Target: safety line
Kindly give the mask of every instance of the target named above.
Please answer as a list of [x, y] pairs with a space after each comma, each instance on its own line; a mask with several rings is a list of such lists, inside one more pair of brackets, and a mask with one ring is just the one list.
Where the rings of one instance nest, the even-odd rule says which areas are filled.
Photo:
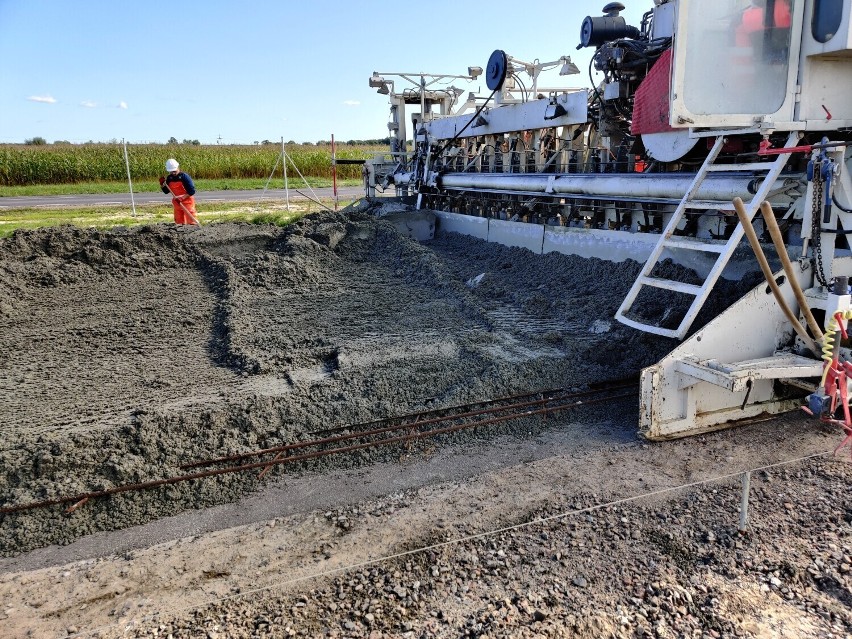
[[[526, 522], [461, 537], [361, 562], [287, 580], [188, 606], [157, 611], [156, 615], [167, 615], [174, 616], [178, 613], [194, 610], [264, 592], [280, 589], [310, 580], [325, 578], [413, 555], [502, 534], [576, 515], [587, 513], [678, 491], [731, 479], [747, 473], [752, 473], [820, 458], [831, 453], [823, 452], [734, 472], [698, 481], [652, 491], [603, 503], [564, 512]], [[125, 632], [134, 626], [155, 620], [153, 614], [136, 620], [130, 620], [122, 627]], [[118, 624], [110, 624], [72, 636], [81, 637], [119, 626]]]

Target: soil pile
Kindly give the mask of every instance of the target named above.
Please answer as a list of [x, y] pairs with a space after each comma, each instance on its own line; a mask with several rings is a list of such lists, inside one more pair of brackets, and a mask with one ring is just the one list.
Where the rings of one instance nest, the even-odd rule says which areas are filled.
[[[29, 503], [184, 474], [181, 464], [300, 441], [317, 429], [542, 388], [579, 386], [590, 381], [633, 375], [668, 351], [672, 344], [625, 328], [610, 319], [639, 267], [634, 263], [611, 264], [554, 254], [540, 256], [451, 234], [422, 245], [401, 235], [393, 225], [358, 207], [344, 213], [312, 216], [286, 228], [225, 224], [193, 228], [155, 227], [109, 232], [64, 227], [17, 233], [3, 243], [0, 388], [6, 399], [0, 406], [3, 441], [0, 457], [0, 504]], [[0, 550], [7, 555], [100, 530], [120, 528], [197, 507], [230, 501], [258, 485], [250, 476], [226, 475], [196, 484], [184, 484], [87, 504], [85, 516], [66, 517], [62, 507], [3, 516], [0, 526]], [[396, 458], [398, 450], [365, 451], [350, 459], [303, 465], [310, 469]]]

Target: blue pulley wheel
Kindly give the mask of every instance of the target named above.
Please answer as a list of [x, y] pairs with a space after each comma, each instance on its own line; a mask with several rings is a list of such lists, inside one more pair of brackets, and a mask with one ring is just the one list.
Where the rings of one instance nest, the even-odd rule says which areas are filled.
[[506, 53], [502, 50], [495, 50], [491, 55], [488, 62], [485, 74], [487, 87], [493, 91], [499, 90], [503, 85], [506, 78], [508, 67], [508, 61]]

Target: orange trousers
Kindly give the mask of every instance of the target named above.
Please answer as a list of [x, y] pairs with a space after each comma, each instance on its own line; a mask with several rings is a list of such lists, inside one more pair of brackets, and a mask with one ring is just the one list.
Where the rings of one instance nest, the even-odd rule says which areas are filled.
[[184, 208], [188, 210], [197, 220], [197, 215], [194, 198], [193, 196], [190, 196], [181, 201], [176, 198], [172, 199], [174, 215], [174, 220], [176, 224], [197, 224], [186, 212]]

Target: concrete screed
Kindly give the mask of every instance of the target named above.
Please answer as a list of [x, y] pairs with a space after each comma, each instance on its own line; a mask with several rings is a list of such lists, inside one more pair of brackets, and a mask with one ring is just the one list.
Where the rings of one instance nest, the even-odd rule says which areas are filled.
[[[817, 459], [769, 470], [755, 478], [754, 526], [762, 536], [736, 536], [737, 483], [735, 479], [530, 525], [524, 523], [627, 497], [830, 450], [838, 436], [797, 415], [710, 436], [649, 447], [635, 439], [637, 406], [635, 400], [461, 433], [426, 442], [280, 468], [263, 482], [254, 473], [226, 476], [93, 501], [68, 515], [59, 507], [1, 517], [0, 617], [11, 636], [89, 633], [104, 636], [287, 636], [667, 636], [845, 636], [850, 627], [847, 463]], [[182, 474], [179, 464], [298, 441], [321, 429], [432, 407], [457, 404], [546, 387], [579, 387], [591, 381], [631, 376], [672, 349], [672, 342], [635, 332], [611, 320], [640, 265], [531, 253], [449, 234], [419, 245], [376, 216], [377, 206], [363, 202], [341, 213], [311, 216], [286, 228], [223, 224], [191, 229], [162, 226], [106, 232], [63, 228], [17, 233], [3, 242], [0, 263], [1, 492], [3, 504], [23, 503]], [[757, 274], [719, 288], [699, 325], [760, 281]], [[434, 549], [364, 566], [349, 567], [439, 542]], [[515, 529], [447, 545], [452, 540], [514, 525]]]

